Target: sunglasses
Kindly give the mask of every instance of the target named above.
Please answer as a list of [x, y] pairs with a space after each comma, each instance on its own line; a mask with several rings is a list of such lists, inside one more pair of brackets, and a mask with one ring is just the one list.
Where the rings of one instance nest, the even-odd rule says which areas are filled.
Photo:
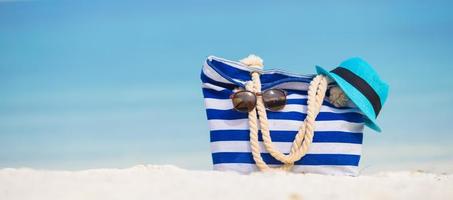
[[257, 100], [257, 96], [262, 96], [263, 101], [264, 105], [268, 110], [273, 111], [277, 111], [281, 110], [285, 107], [287, 99], [287, 95], [286, 91], [279, 89], [269, 89], [262, 92], [258, 93], [247, 91], [239, 91], [231, 95], [230, 98], [232, 99], [234, 110], [241, 112], [249, 112], [253, 110], [256, 106]]

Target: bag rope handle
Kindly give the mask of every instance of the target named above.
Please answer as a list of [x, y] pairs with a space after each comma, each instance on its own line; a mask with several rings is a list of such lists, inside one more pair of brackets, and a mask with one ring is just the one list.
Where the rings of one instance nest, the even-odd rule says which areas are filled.
[[[258, 168], [262, 171], [267, 171], [276, 169], [289, 170], [293, 167], [294, 163], [299, 160], [307, 153], [309, 146], [312, 142], [314, 134], [315, 124], [315, 120], [320, 111], [325, 95], [327, 88], [327, 84], [328, 82], [326, 77], [322, 75], [317, 75], [310, 83], [308, 90], [307, 115], [297, 133], [294, 140], [289, 154], [286, 155], [275, 148], [270, 135], [269, 125], [265, 107], [263, 101], [262, 96], [257, 96], [257, 107], [248, 113], [248, 122], [250, 129], [250, 143], [253, 157]], [[263, 144], [266, 150], [276, 159], [284, 163], [283, 167], [273, 168], [269, 167], [263, 160], [260, 153], [260, 147], [258, 139], [258, 115], [259, 117], [259, 123], [263, 139]], [[261, 84], [259, 72], [251, 72], [252, 80], [247, 83], [245, 89], [254, 92], [261, 92]]]

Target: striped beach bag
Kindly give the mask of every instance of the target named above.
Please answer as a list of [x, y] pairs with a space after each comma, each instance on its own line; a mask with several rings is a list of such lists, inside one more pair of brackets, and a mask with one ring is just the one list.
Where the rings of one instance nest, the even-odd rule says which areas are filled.
[[263, 70], [261, 60], [257, 57], [250, 56], [239, 63], [214, 56], [209, 56], [204, 63], [201, 74], [202, 88], [210, 130], [210, 139], [213, 165], [215, 170], [249, 173], [256, 171], [283, 170], [301, 173], [313, 173], [337, 175], [357, 175], [363, 137], [364, 121], [362, 113], [349, 101], [340, 105], [331, 102], [327, 96], [333, 90], [338, 88], [325, 77], [321, 75], [300, 75], [277, 70]]

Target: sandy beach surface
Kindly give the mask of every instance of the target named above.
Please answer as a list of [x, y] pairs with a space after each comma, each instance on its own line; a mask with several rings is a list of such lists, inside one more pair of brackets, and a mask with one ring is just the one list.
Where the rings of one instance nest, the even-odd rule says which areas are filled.
[[181, 169], [174, 166], [139, 165], [130, 168], [122, 169], [96, 169], [77, 171], [61, 171], [39, 170], [24, 168], [16, 169], [8, 168], [0, 170], [0, 199], [5, 200], [54, 200], [64, 200], [120, 199], [125, 200], [144, 199], [195, 199], [199, 200], [210, 199], [288, 199], [292, 200], [307, 199], [443, 199], [453, 199], [453, 174], [436, 174], [417, 171], [382, 172], [370, 175], [363, 175], [358, 177], [336, 176], [331, 176], [312, 174], [268, 173], [256, 173], [249, 175], [243, 175], [232, 172], [198, 171]]

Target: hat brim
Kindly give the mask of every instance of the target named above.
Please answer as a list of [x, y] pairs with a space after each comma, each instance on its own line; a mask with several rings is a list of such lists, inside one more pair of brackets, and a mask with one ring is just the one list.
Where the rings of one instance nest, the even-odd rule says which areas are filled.
[[359, 109], [364, 115], [366, 117], [365, 120], [365, 125], [378, 132], [381, 132], [381, 128], [377, 125], [373, 108], [371, 104], [365, 96], [358, 90], [353, 86], [347, 82], [347, 81], [335, 74], [331, 73], [323, 68], [319, 66], [316, 66], [317, 73], [320, 74], [327, 76], [336, 82], [339, 87], [343, 90], [346, 95]]

